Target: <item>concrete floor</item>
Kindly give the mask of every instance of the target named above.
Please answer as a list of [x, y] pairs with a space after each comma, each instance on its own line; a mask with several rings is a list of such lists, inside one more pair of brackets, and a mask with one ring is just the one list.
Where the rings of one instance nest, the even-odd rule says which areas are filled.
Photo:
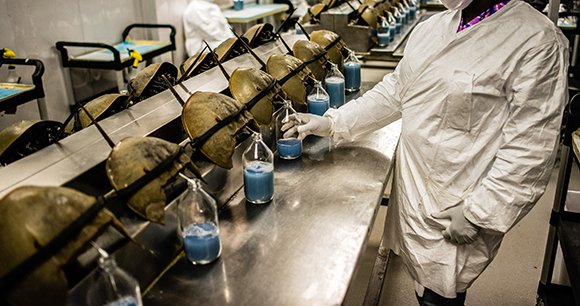
[[[505, 236], [497, 257], [468, 291], [466, 305], [471, 306], [496, 305], [536, 305], [536, 292], [540, 276], [548, 231], [548, 222], [554, 199], [554, 191], [557, 179], [558, 169], [554, 169], [549, 185], [544, 195], [528, 215]], [[366, 289], [383, 230], [387, 207], [381, 207], [367, 247], [358, 266], [357, 273], [344, 301], [343, 305], [348, 306], [362, 305]], [[400, 259], [396, 257], [390, 262], [379, 305], [415, 306], [419, 304], [415, 297], [412, 281]], [[363, 71], [363, 79], [372, 80], [380, 79], [385, 72], [374, 69]], [[580, 182], [572, 182], [571, 186], [580, 184]], [[578, 174], [571, 177], [580, 177]]]

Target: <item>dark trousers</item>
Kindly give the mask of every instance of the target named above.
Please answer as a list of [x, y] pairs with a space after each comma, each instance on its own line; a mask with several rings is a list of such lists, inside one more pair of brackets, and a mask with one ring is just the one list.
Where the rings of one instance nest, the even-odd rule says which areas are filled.
[[452, 299], [446, 298], [441, 296], [427, 288], [425, 288], [424, 293], [422, 298], [416, 295], [420, 306], [464, 306], [466, 296], [465, 292], [461, 293], [457, 293], [456, 298]]

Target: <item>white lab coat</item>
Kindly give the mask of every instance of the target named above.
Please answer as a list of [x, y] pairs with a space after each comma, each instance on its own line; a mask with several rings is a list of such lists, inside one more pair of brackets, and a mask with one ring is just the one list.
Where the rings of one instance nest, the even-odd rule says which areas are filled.
[[205, 46], [202, 40], [206, 40], [212, 49], [218, 46], [225, 40], [234, 36], [230, 29], [230, 26], [222, 12], [219, 6], [215, 4], [212, 0], [193, 0], [187, 7], [184, 13], [183, 18], [184, 28], [186, 41], [185, 42], [187, 52], [190, 57], [200, 52]]
[[[402, 116], [402, 130], [396, 154], [395, 178], [385, 229], [389, 248], [402, 257], [415, 282], [417, 292], [421, 295], [425, 287], [447, 298], [454, 298], [457, 292], [464, 292], [483, 271], [496, 255], [504, 234], [525, 216], [544, 192], [552, 169], [563, 109], [568, 98], [567, 87], [568, 42], [564, 35], [544, 16], [523, 1], [513, 0], [492, 16], [469, 28], [457, 33], [461, 15], [460, 10], [442, 12], [419, 24], [410, 37], [403, 58], [393, 73], [386, 75], [379, 84], [360, 98], [326, 114], [335, 120], [335, 140], [351, 140], [359, 135], [382, 127]], [[464, 199], [464, 213], [467, 219], [482, 228], [476, 241], [472, 244], [457, 246], [444, 239], [440, 231], [450, 224], [450, 220], [435, 220], [430, 214], [455, 205]]]

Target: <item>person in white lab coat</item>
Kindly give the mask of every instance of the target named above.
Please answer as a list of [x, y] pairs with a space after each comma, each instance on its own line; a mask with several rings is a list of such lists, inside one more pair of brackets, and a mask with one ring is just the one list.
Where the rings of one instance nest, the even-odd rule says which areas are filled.
[[337, 109], [329, 109], [323, 117], [299, 113], [302, 122], [294, 121], [285, 127], [291, 134], [296, 128], [302, 138], [309, 134], [332, 136], [335, 141], [352, 140], [359, 135], [381, 128], [402, 116], [402, 129], [396, 155], [394, 182], [384, 234], [389, 247], [402, 258], [415, 282], [415, 288], [420, 305], [463, 305], [466, 291], [491, 262], [497, 253], [504, 234], [526, 215], [545, 191], [556, 155], [563, 109], [568, 99], [567, 85], [568, 41], [558, 28], [546, 17], [523, 1], [476, 0], [441, 0], [450, 9], [437, 14], [418, 25], [411, 34], [402, 59], [394, 71], [361, 97]]
[[183, 16], [184, 29], [186, 41], [185, 42], [187, 52], [190, 57], [200, 52], [205, 46], [202, 40], [206, 40], [212, 49], [218, 46], [227, 39], [234, 36], [230, 29], [230, 26], [222, 12], [219, 6], [215, 4], [213, 0], [194, 0], [189, 3], [186, 9]]

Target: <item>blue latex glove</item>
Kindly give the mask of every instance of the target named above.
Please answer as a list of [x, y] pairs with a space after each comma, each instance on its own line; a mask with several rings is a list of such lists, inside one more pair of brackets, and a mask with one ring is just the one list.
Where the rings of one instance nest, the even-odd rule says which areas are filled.
[[456, 206], [431, 214], [432, 217], [436, 219], [447, 219], [451, 220], [451, 224], [447, 228], [442, 231], [444, 237], [452, 242], [460, 245], [463, 244], [470, 244], [476, 240], [480, 228], [465, 218], [463, 211], [463, 203]]

